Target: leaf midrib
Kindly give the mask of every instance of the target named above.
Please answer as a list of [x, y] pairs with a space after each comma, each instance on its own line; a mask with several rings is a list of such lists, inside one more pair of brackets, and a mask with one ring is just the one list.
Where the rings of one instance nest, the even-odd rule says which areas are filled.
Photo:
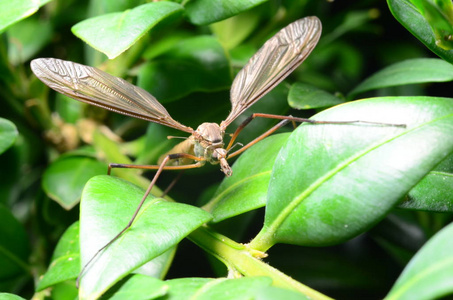
[[436, 122], [441, 119], [448, 117], [450, 115], [446, 115], [435, 119], [429, 122], [426, 122], [418, 126], [414, 127], [409, 130], [405, 130], [404, 132], [377, 144], [373, 145], [354, 155], [333, 169], [325, 175], [321, 177], [312, 184], [302, 193], [287, 205], [278, 215], [271, 223], [268, 227], [268, 232], [276, 232], [277, 230], [291, 214], [297, 207], [300, 203], [318, 188], [323, 184], [336, 175], [340, 171], [344, 169], [354, 162], [361, 158], [372, 151], [394, 140], [430, 124]]

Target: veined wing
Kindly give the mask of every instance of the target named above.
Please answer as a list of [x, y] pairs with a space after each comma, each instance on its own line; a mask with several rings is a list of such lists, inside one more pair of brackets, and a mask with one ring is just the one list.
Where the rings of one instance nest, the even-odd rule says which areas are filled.
[[115, 112], [149, 121], [158, 123], [187, 132], [192, 133], [193, 129], [183, 125], [171, 118], [166, 109], [150, 94], [142, 88], [135, 86], [120, 78], [113, 76], [98, 69], [68, 61], [51, 58], [34, 59], [31, 63], [31, 69], [39, 79], [51, 88], [61, 93], [74, 99], [110, 110]]
[[232, 109], [229, 115], [220, 125], [223, 130], [235, 119], [243, 112], [267, 93], [291, 73], [296, 68], [302, 63], [315, 47], [320, 37], [322, 28], [320, 20], [316, 17], [306, 17], [290, 24], [281, 30], [264, 44], [255, 55], [251, 58], [247, 64], [237, 75], [232, 85], [230, 93], [230, 97]]

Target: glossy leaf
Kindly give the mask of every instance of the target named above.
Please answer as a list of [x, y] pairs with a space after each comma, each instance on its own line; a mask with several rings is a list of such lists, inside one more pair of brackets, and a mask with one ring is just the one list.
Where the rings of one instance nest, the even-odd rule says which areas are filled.
[[166, 18], [177, 13], [181, 13], [182, 7], [177, 3], [162, 1], [163, 2], [148, 3], [120, 13], [112, 13], [85, 20], [73, 26], [72, 29], [73, 33], [97, 50], [104, 53], [111, 59], [116, 57], [130, 47], [153, 27]]
[[426, 1], [413, 1], [411, 2], [416, 6], [418, 10], [424, 17], [429, 24], [435, 36], [437, 46], [438, 46], [446, 50], [453, 50], [453, 6], [452, 2], [448, 0]]
[[260, 142], [252, 147], [239, 157], [233, 166], [233, 172], [234, 176], [226, 177], [222, 182], [212, 199], [204, 208], [214, 216], [213, 222], [219, 222], [223, 220], [264, 206], [266, 201], [267, 190], [273, 165], [278, 152], [287, 139], [290, 134], [274, 135]]
[[31, 15], [37, 11], [39, 7], [45, 4], [51, 0], [38, 0], [34, 1], [26, 0], [17, 0], [13, 1], [0, 1], [0, 33], [7, 27]]
[[296, 292], [294, 291], [289, 290], [272, 286], [268, 286], [261, 289], [257, 294], [254, 299], [259, 300], [272, 300], [276, 299], [295, 300], [307, 300], [312, 299], [312, 298]]
[[166, 275], [170, 267], [176, 252], [177, 248], [176, 246], [171, 248], [162, 254], [153, 259], [134, 271], [134, 273], [145, 275], [149, 277], [158, 278], [163, 279]]
[[453, 212], [453, 197], [452, 193], [453, 179], [453, 174], [444, 172], [433, 171], [429, 174], [412, 189], [408, 196], [408, 200], [402, 203], [399, 207], [426, 211], [441, 212]]
[[169, 287], [168, 300], [187, 299], [196, 296], [197, 299], [233, 299], [255, 299], [255, 297], [262, 289], [271, 285], [272, 281], [270, 278], [266, 277], [241, 277], [243, 278], [231, 279], [222, 278], [213, 280], [202, 278], [187, 278], [171, 280], [167, 281]]
[[[167, 202], [150, 196], [135, 220], [131, 228], [116, 241], [102, 252], [91, 264], [82, 275], [79, 296], [83, 298], [96, 298], [132, 271], [178, 244], [180, 240], [186, 236], [192, 231], [206, 222], [211, 218], [208, 213], [200, 209], [189, 205]], [[81, 245], [82, 265], [86, 264], [96, 252], [124, 228], [132, 216], [144, 193], [142, 189], [120, 179], [109, 176], [98, 176], [91, 179], [87, 184], [83, 193], [81, 205]]]
[[402, 25], [425, 45], [430, 50], [440, 57], [453, 64], [453, 51], [449, 50], [447, 51], [436, 45], [436, 39], [430, 25], [413, 4], [408, 0], [387, 0], [388, 5], [393, 15]]
[[291, 86], [288, 96], [288, 103], [292, 108], [299, 109], [312, 109], [330, 107], [341, 103], [345, 101], [343, 101], [337, 97], [321, 89], [315, 87], [311, 85], [302, 83], [296, 83]]
[[415, 186], [408, 194], [404, 202], [398, 206], [401, 208], [439, 212], [453, 212], [453, 196], [452, 192], [453, 182], [453, 155], [450, 155]]
[[177, 300], [181, 299], [181, 300], [190, 298], [194, 295], [205, 286], [216, 281], [215, 279], [207, 278], [192, 278], [184, 278], [172, 279], [165, 282], [169, 287], [168, 293], [166, 296], [168, 300]]
[[406, 267], [401, 275], [385, 299], [387, 300], [394, 299], [438, 299], [453, 294], [453, 253], [451, 250], [453, 246], [453, 224], [450, 224], [439, 232], [423, 246]]
[[246, 11], [258, 5], [267, 1], [268, 0], [221, 0], [217, 1], [205, 0], [192, 0], [186, 4], [185, 9], [190, 21], [195, 24], [200, 25], [205, 25], [220, 21]]
[[271, 176], [264, 228], [250, 245], [264, 251], [276, 242], [315, 246], [336, 244], [351, 238], [365, 231], [382, 219], [395, 204], [419, 181], [435, 166], [453, 151], [453, 140], [448, 137], [453, 127], [453, 100], [448, 98], [410, 97], [386, 97], [353, 102], [324, 111], [312, 118], [323, 120], [351, 120], [356, 119], [397, 124], [406, 124], [407, 128], [359, 124], [343, 125], [302, 125], [292, 134], [278, 156]]
[[0, 293], [0, 299], [5, 300], [24, 300], [26, 299], [19, 296], [13, 294], [7, 293]]
[[169, 287], [162, 281], [158, 279], [138, 274], [134, 275], [123, 282], [122, 281], [120, 287], [115, 287], [110, 290], [104, 295], [103, 299], [115, 300], [128, 299], [145, 300], [150, 299], [154, 299], [165, 295]]
[[249, 299], [251, 298], [262, 289], [271, 285], [272, 283], [272, 279], [267, 277], [241, 277], [243, 278], [231, 279], [217, 279], [215, 284], [205, 286], [203, 290], [197, 293], [198, 299], [204, 299], [208, 300], [213, 299], [231, 299], [231, 294], [233, 293], [235, 299]]
[[43, 176], [42, 185], [48, 196], [58, 203], [67, 210], [69, 210], [78, 204], [83, 189], [87, 181], [94, 176], [107, 174], [107, 165], [92, 158], [76, 156], [62, 158], [52, 163], [45, 171]]
[[214, 91], [222, 89], [227, 89], [231, 84], [231, 76], [229, 63], [224, 50], [220, 44], [215, 38], [208, 36], [198, 36], [200, 37], [189, 38], [182, 41], [173, 48], [157, 59], [142, 66], [138, 78], [138, 85], [148, 91], [162, 103], [169, 102], [196, 91]]
[[0, 204], [0, 264], [2, 267], [0, 269], [0, 279], [5, 279], [24, 274], [27, 270], [27, 263], [30, 250], [27, 235], [23, 226], [22, 225], [3, 204]]
[[1, 118], [0, 119], [0, 154], [2, 153], [12, 145], [16, 139], [18, 135], [18, 132], [16, 127], [13, 123], [8, 120]]
[[388, 87], [402, 85], [432, 82], [445, 82], [453, 80], [453, 67], [451, 64], [440, 59], [424, 58], [420, 58], [403, 61], [392, 65], [381, 70], [365, 80], [353, 89], [347, 97], [351, 99], [355, 97], [356, 95], [366, 91]]
[[80, 257], [79, 234], [79, 223], [77, 222], [68, 228], [60, 239], [53, 254], [49, 268], [40, 281], [36, 289], [38, 291], [62, 282], [73, 279], [73, 280], [79, 275], [80, 269]]
[[[77, 299], [78, 292], [78, 288], [76, 287], [75, 280], [71, 280], [73, 281], [65, 281], [55, 285], [50, 289], [50, 294], [48, 297], [51, 299], [55, 299], [68, 300]], [[45, 293], [48, 291], [44, 291], [41, 293]]]

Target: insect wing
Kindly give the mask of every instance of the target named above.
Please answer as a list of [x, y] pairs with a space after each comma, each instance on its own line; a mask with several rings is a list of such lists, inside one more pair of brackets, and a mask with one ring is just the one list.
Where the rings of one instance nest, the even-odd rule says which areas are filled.
[[320, 20], [316, 17], [307, 17], [292, 23], [281, 30], [264, 44], [258, 52], [251, 58], [247, 64], [237, 75], [232, 85], [230, 93], [230, 97], [232, 109], [229, 115], [220, 125], [223, 130], [235, 119], [243, 112], [267, 93], [291, 73], [296, 68], [302, 63], [315, 47], [321, 35], [322, 27]]
[[51, 88], [61, 93], [74, 99], [110, 110], [115, 112], [149, 121], [158, 123], [190, 133], [194, 130], [191, 128], [183, 125], [171, 118], [166, 109], [150, 94], [142, 88], [135, 86], [120, 78], [113, 76], [98, 69], [68, 61], [51, 58], [40, 58], [32, 61], [31, 66], [32, 70], [38, 78]]

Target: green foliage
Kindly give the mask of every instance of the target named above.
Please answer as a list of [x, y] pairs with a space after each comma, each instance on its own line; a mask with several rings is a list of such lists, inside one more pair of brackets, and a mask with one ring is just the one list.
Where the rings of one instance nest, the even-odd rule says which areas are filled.
[[453, 227], [451, 224], [439, 232], [436, 236], [426, 243], [414, 257], [401, 275], [388, 295], [387, 299], [436, 299], [451, 294], [453, 290], [450, 274], [453, 263], [449, 249], [452, 245], [453, 240], [451, 238]]
[[52, 263], [44, 276], [40, 281], [36, 289], [39, 291], [70, 279], [77, 277], [80, 271], [80, 256], [79, 233], [79, 223], [77, 222], [72, 224], [61, 237], [54, 251], [52, 258]]
[[2, 153], [10, 147], [11, 147], [17, 137], [18, 134], [16, 126], [13, 123], [8, 120], [1, 118], [0, 119], [0, 154]]
[[329, 107], [345, 102], [341, 99], [324, 90], [318, 88], [312, 85], [298, 82], [291, 86], [288, 96], [288, 104], [292, 107], [296, 109], [313, 109]]
[[[320, 299], [341, 298], [396, 299], [433, 299], [453, 294], [452, 240], [453, 186], [453, 101], [451, 93], [453, 53], [451, 49], [452, 9], [451, 0], [428, 1], [402, 0], [370, 1], [353, 4], [324, 1], [236, 1], [230, 0], [150, 1], [20, 1], [0, 2], [0, 146], [0, 299], [200, 299]], [[161, 192], [176, 179], [178, 173], [164, 170], [131, 226], [116, 241], [94, 256], [128, 224], [154, 175], [154, 171], [114, 168], [111, 176], [106, 176], [108, 163], [157, 165], [158, 159], [181, 140], [166, 136], [187, 137], [173, 129], [112, 113], [57, 95], [41, 83], [30, 71], [29, 60], [39, 57], [55, 57], [95, 66], [147, 89], [166, 107], [174, 119], [195, 129], [201, 122], [221, 122], [230, 110], [229, 89], [234, 76], [269, 37], [292, 21], [314, 14], [324, 23], [320, 43], [306, 62], [228, 127], [225, 141], [252, 112], [311, 117], [316, 120], [384, 122], [391, 125], [363, 123], [333, 124], [302, 124], [291, 132], [291, 125], [255, 144], [231, 162], [234, 175], [226, 179], [215, 165], [187, 171], [164, 198]], [[233, 153], [276, 124], [276, 120], [256, 118], [239, 134]]]
[[[142, 66], [138, 75], [137, 85], [149, 91], [163, 103], [166, 103], [180, 98], [196, 91], [212, 91], [225, 89], [229, 87], [231, 83], [230, 74], [231, 72], [228, 59], [224, 50], [216, 38], [209, 36], [197, 36], [199, 37], [188, 38], [176, 44], [171, 48], [167, 50], [157, 59]], [[184, 78], [184, 81], [176, 82], [168, 79], [178, 77]]]
[[[357, 114], [369, 120], [395, 124], [401, 121], [411, 129], [374, 126], [322, 125], [301, 125], [291, 135], [280, 151], [273, 168], [272, 178], [269, 185], [264, 226], [260, 233], [251, 243], [252, 248], [265, 251], [277, 242], [309, 246], [314, 246], [338, 244], [362, 233], [375, 224], [403, 197], [405, 193], [443, 159], [453, 146], [448, 137], [453, 124], [451, 118], [453, 111], [450, 99], [436, 98], [403, 97], [393, 98], [387, 97], [359, 101], [336, 107], [316, 115], [316, 119], [325, 120], [351, 120]], [[340, 139], [342, 146], [333, 153], [330, 145], [337, 145]], [[403, 181], [395, 180], [395, 174], [405, 177]], [[445, 141], [442, 145], [435, 144], [439, 138]], [[301, 140], [307, 141], [301, 146]]]
[[142, 5], [130, 10], [127, 10], [121, 13], [112, 13], [88, 19], [77, 24], [72, 29], [73, 33], [97, 50], [104, 53], [111, 59], [115, 58], [135, 43], [148, 31], [164, 19], [175, 13], [182, 11], [182, 7], [176, 3], [166, 2], [159, 2], [157, 3], [150, 3]]
[[[453, 27], [452, 22], [452, 12], [451, 3], [446, 7], [438, 6], [427, 0], [418, 1], [400, 0], [388, 0], [389, 8], [396, 19], [433, 52], [450, 63], [453, 63], [452, 38]], [[448, 1], [439, 1], [439, 3], [444, 2]]]
[[371, 90], [380, 89], [388, 87], [412, 84], [427, 82], [447, 82], [453, 80], [453, 67], [451, 64], [439, 59], [425, 59], [412, 59], [396, 63], [388, 67], [381, 70], [365, 80], [358, 85], [350, 92], [348, 96], [350, 99], [354, 99], [356, 95]]

